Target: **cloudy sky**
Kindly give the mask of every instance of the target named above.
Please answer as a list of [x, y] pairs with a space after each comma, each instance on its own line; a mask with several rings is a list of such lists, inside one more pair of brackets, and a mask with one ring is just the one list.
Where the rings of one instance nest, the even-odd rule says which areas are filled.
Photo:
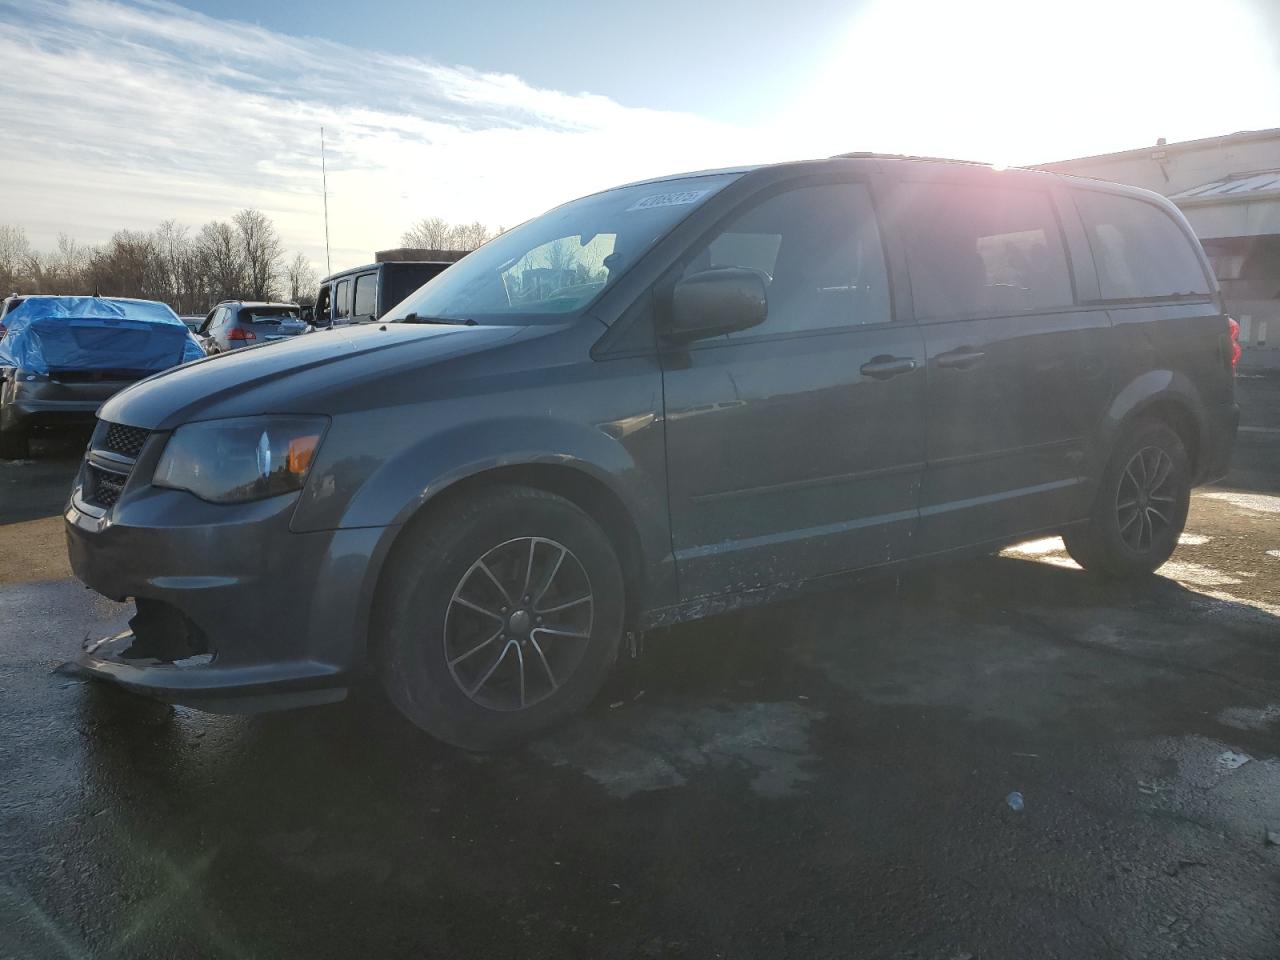
[[0, 223], [20, 224], [37, 247], [51, 247], [59, 233], [98, 243], [119, 227], [148, 229], [167, 217], [195, 226], [252, 205], [274, 217], [287, 245], [325, 266], [319, 130], [326, 127], [333, 269], [367, 260], [422, 215], [510, 226], [556, 203], [614, 183], [682, 170], [826, 155], [860, 149], [956, 156], [1009, 164], [1029, 163], [1280, 124], [1280, 2], [1269, 0], [812, 0], [781, 7], [773, 0], [519, 3], [315, 0], [196, 0], [180, 5], [159, 0], [0, 0]]

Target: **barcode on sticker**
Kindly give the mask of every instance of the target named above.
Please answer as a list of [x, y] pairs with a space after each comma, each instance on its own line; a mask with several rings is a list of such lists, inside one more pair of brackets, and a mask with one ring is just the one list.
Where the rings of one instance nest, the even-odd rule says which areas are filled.
[[704, 190], [693, 190], [652, 195], [640, 199], [627, 208], [627, 212], [631, 211], [695, 203], [710, 191]]

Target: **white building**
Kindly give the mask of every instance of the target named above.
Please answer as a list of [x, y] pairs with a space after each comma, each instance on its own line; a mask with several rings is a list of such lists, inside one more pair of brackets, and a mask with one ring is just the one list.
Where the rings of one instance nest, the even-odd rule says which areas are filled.
[[1280, 128], [1168, 144], [1161, 140], [1152, 147], [1038, 165], [1040, 169], [1139, 186], [1165, 195], [1179, 206], [1200, 238], [1222, 286], [1231, 313], [1242, 325], [1242, 342], [1254, 360], [1280, 360]]

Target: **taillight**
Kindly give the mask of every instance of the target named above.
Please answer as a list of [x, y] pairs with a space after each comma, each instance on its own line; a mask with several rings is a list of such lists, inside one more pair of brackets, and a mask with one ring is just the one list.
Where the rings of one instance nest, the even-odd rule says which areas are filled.
[[254, 332], [238, 327], [234, 327], [227, 333], [227, 339], [237, 341], [247, 341], [256, 340], [256, 336]]
[[1242, 348], [1239, 342], [1240, 332], [1240, 327], [1237, 321], [1233, 318], [1228, 317], [1231, 346], [1231, 364], [1234, 371], [1242, 355]]

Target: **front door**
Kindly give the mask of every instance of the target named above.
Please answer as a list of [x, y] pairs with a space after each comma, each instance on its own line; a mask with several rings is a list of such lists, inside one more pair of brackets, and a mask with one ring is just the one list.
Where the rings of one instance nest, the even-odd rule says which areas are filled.
[[855, 182], [828, 182], [785, 189], [750, 202], [686, 259], [683, 276], [714, 267], [737, 266], [761, 270], [768, 285], [768, 316], [762, 326], [664, 351], [663, 365], [671, 527], [681, 595], [688, 598], [794, 582], [830, 573], [886, 563], [909, 555], [917, 519], [917, 495], [924, 457], [922, 415], [924, 400], [923, 342], [914, 325], [894, 322], [884, 249], [867, 185]]
[[1038, 531], [1078, 519], [1086, 442], [1109, 395], [1109, 322], [1105, 311], [1077, 307], [1058, 208], [1049, 190], [958, 182], [902, 183], [891, 207], [905, 237], [915, 312], [928, 355], [928, 399], [925, 417], [928, 464], [921, 492], [920, 554]]

